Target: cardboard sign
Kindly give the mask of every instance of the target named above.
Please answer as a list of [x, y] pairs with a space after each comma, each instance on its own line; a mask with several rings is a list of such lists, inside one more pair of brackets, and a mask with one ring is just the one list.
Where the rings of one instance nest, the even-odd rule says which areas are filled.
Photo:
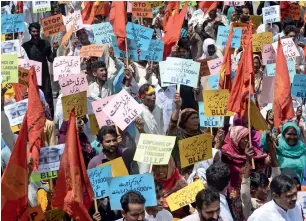
[[73, 74], [80, 74], [80, 66], [81, 68], [80, 62], [81, 64], [79, 56], [59, 56], [61, 57], [56, 57], [53, 62], [53, 69], [54, 77], [54, 81], [58, 81], [59, 78], [66, 77]]
[[[289, 74], [291, 84], [293, 82], [293, 78], [296, 74], [295, 63], [293, 60], [287, 60], [287, 66]], [[265, 72], [266, 70], [266, 75], [269, 76], [275, 76], [276, 70], [276, 63], [272, 63], [274, 64], [267, 64], [266, 67]]]
[[94, 35], [95, 43], [98, 44], [110, 44], [112, 43], [112, 39], [111, 36], [114, 35], [113, 30], [113, 29], [112, 25], [108, 22], [104, 22], [97, 24], [93, 24], [92, 26], [92, 30]]
[[296, 97], [305, 98], [306, 98], [306, 75], [300, 74], [294, 76], [292, 85], [291, 92], [292, 96]]
[[151, 6], [149, 2], [139, 2], [137, 1], [132, 3], [132, 17], [138, 17], [149, 18], [153, 18], [153, 15]]
[[122, 89], [119, 93], [114, 96], [114, 97], [102, 110], [122, 131], [132, 122], [134, 121], [136, 117], [140, 115], [142, 113], [142, 109], [141, 106], [126, 90]]
[[60, 32], [65, 32], [66, 30], [65, 26], [63, 22], [63, 16], [60, 14], [52, 16], [43, 19], [42, 18], [41, 23], [43, 27], [43, 32], [45, 37], [56, 34]]
[[66, 45], [75, 29], [75, 25], [71, 25], [73, 26], [70, 28], [68, 32], [65, 32], [67, 33], [63, 36], [62, 41], [60, 47], [63, 45]]
[[14, 55], [2, 55], [1, 58], [1, 69], [2, 81], [8, 83], [18, 83], [18, 58], [16, 54], [12, 54]]
[[107, 178], [113, 177], [112, 176], [112, 174], [111, 169], [112, 169], [111, 165], [105, 165], [105, 166], [97, 168], [95, 168], [87, 170], [88, 176], [90, 180], [90, 182], [94, 191], [94, 199], [98, 199], [106, 197], [109, 195], [108, 190]]
[[19, 81], [18, 79], [20, 87], [22, 93], [26, 93], [29, 86], [29, 70], [19, 67], [18, 66], [18, 71]]
[[199, 113], [200, 127], [213, 127], [224, 127], [224, 117], [209, 117], [205, 115], [204, 108], [204, 103], [202, 102], [198, 102], [199, 109]]
[[89, 116], [88, 114], [90, 125], [90, 129], [91, 135], [96, 136], [97, 136], [98, 133], [100, 128], [99, 127], [95, 114], [90, 114]]
[[35, 174], [33, 173], [30, 178], [32, 182], [38, 182], [42, 180], [49, 180], [57, 177], [58, 175], [58, 171], [52, 171], [48, 172]]
[[105, 49], [105, 46], [101, 45], [98, 45], [93, 44], [86, 46], [82, 46], [82, 47], [79, 54], [80, 57], [101, 57]]
[[220, 73], [221, 68], [223, 60], [223, 57], [219, 58], [217, 58], [213, 60], [211, 60], [207, 62], [209, 69], [211, 75], [216, 75]]
[[207, 62], [213, 59], [210, 58], [205, 58], [207, 59], [202, 59], [197, 61], [200, 62], [200, 75], [201, 77], [210, 75], [209, 67], [208, 66]]
[[274, 6], [264, 7], [262, 10], [263, 20], [263, 24], [269, 24], [277, 22], [280, 22], [280, 7], [281, 6], [278, 5]]
[[190, 165], [192, 165], [200, 161], [206, 160], [212, 158], [212, 136], [208, 134], [200, 134], [202, 135], [195, 136], [181, 140], [179, 142], [179, 149], [181, 165], [181, 168], [184, 168]]
[[104, 126], [109, 126], [114, 124], [114, 122], [102, 111], [105, 106], [114, 98], [114, 94], [113, 96], [109, 96], [103, 99], [98, 100], [91, 103], [92, 105], [93, 111], [96, 117], [99, 127], [100, 128], [102, 128]]
[[64, 120], [69, 120], [72, 109], [74, 108], [75, 110], [76, 117], [80, 117], [86, 115], [87, 113], [87, 102], [86, 91], [66, 96], [64, 96], [60, 99], [62, 99], [62, 103], [64, 116]]
[[265, 33], [261, 33], [253, 34], [252, 36], [253, 40], [252, 41], [253, 52], [261, 52], [263, 50], [263, 46], [266, 44], [272, 44], [272, 32], [263, 32]]
[[[153, 29], [145, 27], [144, 26], [129, 22], [128, 22], [126, 26], [127, 39], [128, 38], [137, 41], [137, 47], [140, 49], [145, 51], [148, 50], [150, 42], [151, 42], [153, 33], [154, 31]], [[136, 3], [135, 1], [134, 3]]]
[[191, 203], [195, 202], [195, 198], [198, 192], [204, 189], [204, 185], [202, 180], [199, 179], [191, 184], [177, 191], [166, 198], [166, 200], [169, 206], [171, 211], [174, 211], [185, 206], [190, 204]]
[[56, 208], [56, 209], [51, 210], [47, 211], [44, 213], [46, 220], [47, 221], [57, 221], [62, 220], [65, 214], [65, 212], [61, 210]]
[[63, 16], [64, 23], [67, 31], [71, 29], [74, 24], [75, 26], [74, 31], [77, 31], [83, 28], [83, 22], [80, 9], [79, 11], [74, 11], [74, 13], [72, 13], [66, 16]]
[[148, 50], [146, 51], [141, 50], [140, 53], [140, 60], [155, 61], [162, 61], [163, 59], [164, 45], [163, 41], [157, 40], [151, 40], [149, 46]]
[[24, 32], [25, 27], [24, 22], [24, 15], [22, 14], [7, 14], [1, 16], [1, 33], [3, 34], [16, 33], [20, 32]]
[[156, 165], [167, 165], [169, 162], [170, 156], [176, 140], [176, 136], [168, 136], [149, 134], [145, 134], [141, 133], [140, 136], [136, 151], [134, 157], [134, 161], [142, 162], [144, 163]]
[[32, 1], [33, 13], [41, 13], [51, 11], [51, 2], [49, 1]]
[[87, 91], [88, 87], [88, 83], [87, 79], [86, 74], [78, 74], [76, 75], [72, 75], [65, 77], [59, 79], [59, 84], [61, 88], [62, 94], [65, 96], [78, 93], [80, 92]]
[[[295, 44], [292, 39], [293, 38], [287, 38], [285, 39], [281, 39], [282, 49], [283, 47], [283, 52], [286, 58], [287, 59], [291, 59], [300, 56], [300, 55]], [[274, 42], [272, 45], [277, 55], [278, 42]]]
[[122, 196], [123, 195], [127, 192], [131, 190], [137, 191], [141, 193], [144, 197], [146, 199], [145, 206], [145, 207], [150, 206], [155, 206], [157, 205], [155, 189], [154, 179], [152, 174], [147, 173], [145, 174], [141, 174], [126, 176], [111, 178], [108, 180], [110, 204], [112, 210], [119, 210], [121, 209], [121, 205], [120, 200]]
[[18, 58], [18, 66], [24, 68], [28, 70], [30, 70], [31, 67], [34, 67], [35, 69], [36, 74], [37, 82], [39, 86], [42, 86], [42, 62], [38, 62], [38, 61], [22, 59]]
[[16, 54], [19, 57], [21, 57], [20, 41], [17, 39], [15, 40], [10, 40], [1, 42], [1, 54], [4, 55]]
[[263, 65], [271, 64], [276, 62], [276, 55], [274, 50], [272, 44], [267, 44], [263, 45], [262, 55], [262, 59]]
[[224, 90], [203, 90], [204, 106], [205, 112], [207, 116], [233, 116], [234, 114], [235, 113], [226, 110], [227, 102], [228, 104], [229, 95], [230, 95], [228, 90], [222, 89]]
[[123, 157], [120, 157], [113, 160], [107, 162], [103, 164], [98, 165], [97, 168], [102, 167], [106, 165], [111, 165], [112, 167], [112, 176], [115, 177], [128, 176], [129, 174], [124, 162], [122, 158]]
[[[137, 42], [134, 40], [127, 39], [128, 45], [128, 59], [130, 59], [134, 61], [138, 61], [138, 51]], [[112, 40], [112, 45], [114, 52], [115, 57], [123, 59], [127, 58], [126, 57], [126, 52], [119, 49], [118, 45], [117, 44], [117, 38], [115, 36], [111, 36]]]
[[45, 221], [45, 217], [41, 207], [41, 205], [39, 205], [35, 207], [29, 207], [27, 213], [28, 211], [28, 221]]

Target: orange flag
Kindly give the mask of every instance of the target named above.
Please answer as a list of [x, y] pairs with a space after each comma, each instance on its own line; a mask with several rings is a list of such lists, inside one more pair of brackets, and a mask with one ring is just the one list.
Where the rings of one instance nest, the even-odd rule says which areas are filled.
[[175, 10], [175, 13], [178, 13], [179, 9], [179, 7], [180, 3], [177, 1], [171, 1], [173, 2], [168, 2], [164, 15], [163, 22], [163, 27], [164, 33], [166, 33], [168, 28], [167, 26], [168, 24], [169, 19], [175, 15], [172, 15], [172, 11]]
[[126, 50], [125, 42], [126, 36], [126, 29], [127, 19], [125, 3], [124, 1], [113, 1], [111, 7], [111, 9], [109, 18], [111, 25], [112, 23], [114, 33], [117, 37], [117, 44], [120, 49], [124, 51]]
[[29, 139], [30, 152], [32, 155], [34, 166], [32, 171], [37, 171], [39, 164], [40, 148], [44, 145], [42, 141], [42, 134], [44, 130], [44, 127], [46, 119], [45, 112], [44, 108], [40, 99], [37, 81], [36, 77], [35, 68], [32, 66], [29, 72], [30, 74], [29, 82], [28, 99], [27, 123], [28, 127]]
[[276, 70], [275, 74], [274, 93], [273, 107], [274, 115], [274, 127], [278, 129], [281, 124], [281, 122], [288, 119], [292, 119], [295, 115], [295, 113], [293, 107], [292, 99], [291, 94], [290, 80], [287, 65], [286, 59], [283, 52], [283, 48], [280, 39], [278, 41], [278, 46], [276, 60]]
[[28, 182], [27, 153], [27, 141], [28, 133], [27, 122], [27, 118], [25, 115], [19, 134], [8, 163], [4, 172], [2, 176], [1, 185], [1, 205], [2, 209], [1, 212], [1, 216], [6, 220], [11, 220], [28, 221], [28, 215], [27, 211], [28, 205]]
[[93, 200], [94, 194], [87, 172], [83, 157], [80, 143], [76, 126], [76, 120], [74, 108], [71, 113], [66, 137], [65, 145], [65, 149], [61, 159], [59, 171], [53, 199], [52, 200], [52, 206], [61, 209], [66, 212], [72, 217], [76, 220], [83, 221], [90, 221], [92, 220], [88, 212], [91, 206]]
[[82, 16], [83, 24], [92, 24], [94, 19], [96, 7], [95, 4], [95, 2], [86, 2], [85, 0], [84, 5], [84, 9], [82, 11]]
[[203, 1], [199, 3], [199, 9], [201, 9], [204, 13], [205, 11], [205, 14], [209, 13], [210, 11], [216, 8], [217, 8], [218, 2], [208, 1]]
[[239, 63], [235, 78], [233, 83], [232, 88], [228, 102], [227, 106], [227, 110], [238, 113], [242, 116], [245, 116], [246, 114], [248, 99], [252, 97], [254, 92], [254, 79], [255, 81], [254, 72], [253, 58], [252, 43], [252, 23], [250, 22], [248, 26], [247, 44]]
[[230, 31], [224, 54], [223, 61], [220, 72], [219, 87], [219, 89], [226, 89], [231, 90], [231, 74], [232, 70], [231, 65], [231, 45], [233, 33], [233, 26], [232, 28], [231, 26]]

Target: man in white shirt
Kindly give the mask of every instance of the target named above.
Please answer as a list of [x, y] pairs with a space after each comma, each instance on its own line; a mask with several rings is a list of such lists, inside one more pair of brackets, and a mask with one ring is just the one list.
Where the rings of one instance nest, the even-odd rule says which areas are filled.
[[206, 171], [207, 185], [212, 188], [219, 192], [220, 202], [220, 217], [225, 221], [234, 221], [231, 210], [228, 204], [227, 198], [225, 195], [227, 191], [228, 186], [230, 182], [230, 171], [226, 163], [221, 162], [217, 162], [208, 167]]
[[270, 185], [272, 196], [273, 200], [265, 204], [253, 212], [253, 214], [249, 217], [248, 221], [302, 221], [303, 219], [302, 210], [301, 206], [297, 201], [297, 188], [292, 178], [286, 175], [279, 175], [273, 179]]

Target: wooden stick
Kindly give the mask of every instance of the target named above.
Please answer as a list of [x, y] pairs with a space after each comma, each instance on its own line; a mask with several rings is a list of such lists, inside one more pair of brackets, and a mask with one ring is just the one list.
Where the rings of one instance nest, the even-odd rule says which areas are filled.
[[[251, 107], [250, 109], [251, 105], [251, 95], [250, 97], [251, 85], [252, 79], [250, 75], [249, 89], [248, 104], [248, 125], [249, 135], [249, 139], [250, 147], [252, 147], [251, 129]], [[252, 169], [255, 169], [254, 159], [252, 157]]]
[[50, 181], [50, 187], [49, 188], [51, 192], [53, 189], [53, 185], [52, 178], [48, 181]]
[[129, 65], [128, 58], [128, 45], [127, 38], [125, 38], [126, 54], [126, 63], [127, 69]]
[[97, 200], [95, 198], [94, 203], [95, 209], [95, 213], [99, 213], [98, 212]]
[[150, 164], [149, 174], [150, 173], [152, 173], [153, 164]]
[[211, 136], [213, 136], [213, 134], [212, 127], [210, 127]]
[[177, 84], [177, 93], [180, 93], [180, 84]]

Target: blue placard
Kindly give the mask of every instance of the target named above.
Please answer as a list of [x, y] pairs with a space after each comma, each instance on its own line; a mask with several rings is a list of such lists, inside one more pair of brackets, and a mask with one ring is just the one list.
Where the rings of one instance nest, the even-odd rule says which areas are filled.
[[92, 26], [92, 30], [94, 35], [95, 43], [98, 44], [111, 44], [112, 42], [112, 36], [114, 35], [113, 30], [113, 29], [112, 25], [108, 22], [102, 22], [104, 23], [94, 24]]
[[107, 178], [108, 178], [112, 177], [111, 165], [104, 165], [106, 166], [91, 169], [87, 170], [88, 176], [90, 180], [92, 187], [94, 191], [94, 199], [98, 199], [106, 197], [109, 195], [108, 191], [108, 187]]
[[111, 208], [113, 210], [119, 210], [122, 208], [121, 205], [120, 200], [123, 195], [127, 192], [131, 190], [140, 192], [144, 197], [146, 200], [145, 206], [156, 206], [157, 204], [155, 189], [154, 179], [152, 174], [147, 173], [145, 174], [141, 174], [111, 178], [108, 179], [109, 189], [109, 193]]
[[[295, 63], [295, 61], [291, 60], [287, 60], [287, 66], [289, 74], [291, 84], [293, 82], [293, 78], [296, 74]], [[267, 76], [275, 76], [276, 70], [276, 64], [274, 63], [270, 64], [267, 64], [266, 67], [266, 72]]]
[[291, 91], [292, 96], [296, 97], [305, 98], [306, 98], [306, 75], [301, 74], [297, 74], [296, 76], [295, 74], [293, 81]]
[[282, 31], [281, 33], [277, 34], [273, 37], [273, 42], [277, 42], [278, 41], [278, 37], [281, 37], [279, 38], [283, 39], [285, 35], [284, 34]]
[[24, 15], [22, 14], [9, 14], [5, 15], [2, 15], [1, 18], [1, 33], [3, 34], [16, 33], [20, 32], [24, 32]]
[[[225, 47], [228, 41], [229, 33], [230, 31], [230, 27], [226, 26], [218, 26], [218, 30], [216, 44], [217, 45]], [[242, 34], [242, 29], [240, 28], [235, 28], [234, 27], [233, 32], [234, 30], [231, 44], [231, 48], [239, 48], [240, 46]]]
[[150, 28], [145, 27], [140, 25], [129, 22], [128, 22], [126, 26], [127, 38], [132, 39], [137, 41], [137, 47], [142, 50], [147, 51], [149, 47], [150, 42], [152, 39], [153, 34], [154, 30]]
[[218, 90], [220, 75], [218, 74], [219, 75], [214, 75], [206, 77], [208, 78], [208, 82], [211, 90]]
[[157, 40], [151, 40], [148, 50], [146, 51], [141, 50], [140, 55], [140, 60], [155, 61], [162, 61], [163, 59], [164, 44], [163, 41]]
[[240, 28], [235, 28], [232, 30], [234, 30], [231, 44], [231, 48], [239, 48], [241, 43], [242, 31], [242, 29]]
[[[127, 39], [128, 45], [128, 58], [134, 61], [138, 61], [137, 43], [137, 42], [133, 40]], [[117, 44], [117, 40], [116, 36], [112, 36], [112, 45], [114, 52], [115, 57], [120, 58], [126, 58], [126, 52], [119, 49]]]
[[209, 117], [205, 115], [204, 108], [204, 103], [202, 102], [198, 102], [199, 109], [199, 113], [200, 125], [202, 127], [224, 127], [224, 117], [217, 116], [213, 117]]

